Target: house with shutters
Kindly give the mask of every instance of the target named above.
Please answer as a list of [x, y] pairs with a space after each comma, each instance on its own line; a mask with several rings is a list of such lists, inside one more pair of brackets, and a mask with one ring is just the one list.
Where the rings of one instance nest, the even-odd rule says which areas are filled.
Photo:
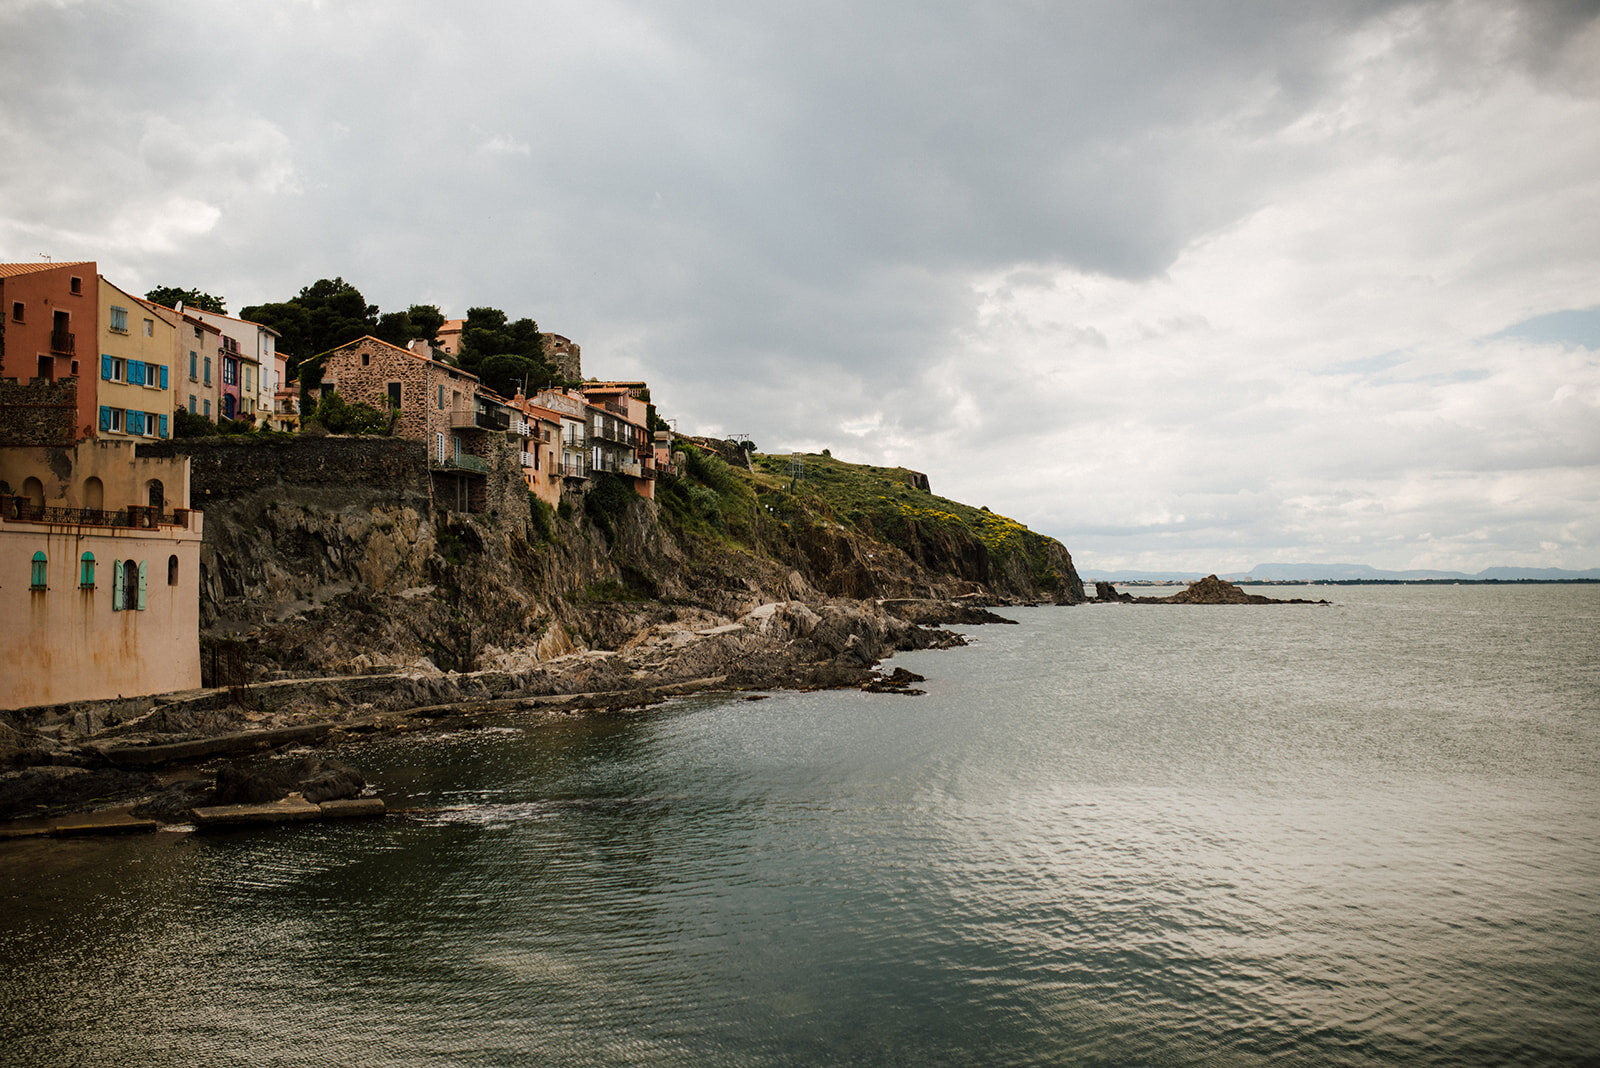
[[[134, 440], [84, 440], [71, 445], [29, 445], [0, 448], [0, 645], [8, 650], [9, 668], [0, 673], [0, 709], [171, 692], [200, 686], [199, 614], [201, 514], [189, 508], [189, 459], [138, 457]], [[0, 403], [0, 423], [9, 423], [5, 404]]]
[[588, 382], [579, 387], [586, 405], [591, 470], [611, 472], [633, 479], [635, 491], [642, 497], [653, 499], [656, 478], [655, 449], [648, 430], [648, 401], [644, 399], [648, 385], [641, 381], [626, 382]]
[[[222, 418], [244, 418], [256, 423], [269, 418], [275, 409], [276, 392], [280, 381], [276, 351], [278, 332], [264, 325], [204, 309], [185, 307], [183, 312], [216, 329], [219, 335], [217, 356], [221, 373]], [[227, 414], [231, 404], [233, 414]]]
[[177, 332], [173, 324], [155, 312], [154, 306], [127, 293], [101, 276], [99, 283], [99, 321], [97, 369], [97, 436], [106, 439], [164, 439], [170, 436], [174, 400], [172, 368]]
[[489, 457], [497, 444], [503, 446], [512, 428], [510, 403], [482, 386], [477, 376], [418, 351], [401, 347], [367, 336], [301, 362], [301, 378], [305, 379], [308, 362], [320, 367], [320, 395], [336, 392], [343, 400], [399, 411], [394, 434], [423, 442], [428, 452], [436, 499], [460, 510], [475, 511], [486, 508], [486, 479], [490, 468]]
[[77, 379], [73, 432], [77, 439], [94, 435], [97, 425], [95, 345], [98, 334], [98, 275], [95, 261], [0, 264], [0, 377], [24, 383], [37, 379], [48, 383]]

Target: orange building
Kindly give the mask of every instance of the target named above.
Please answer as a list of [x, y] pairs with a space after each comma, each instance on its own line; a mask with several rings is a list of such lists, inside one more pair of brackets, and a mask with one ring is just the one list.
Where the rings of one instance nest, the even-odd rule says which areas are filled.
[[22, 263], [0, 264], [0, 376], [25, 381], [36, 378], [52, 381], [76, 378], [79, 382], [73, 435], [79, 439], [94, 436], [97, 419], [96, 367], [99, 314], [98, 273], [94, 260], [64, 263]]

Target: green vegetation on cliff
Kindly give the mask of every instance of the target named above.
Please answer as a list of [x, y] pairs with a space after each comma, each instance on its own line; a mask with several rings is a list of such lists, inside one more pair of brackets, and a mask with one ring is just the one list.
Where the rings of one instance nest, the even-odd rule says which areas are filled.
[[[683, 442], [686, 462], [679, 478], [662, 480], [657, 501], [680, 535], [722, 543], [729, 549], [779, 557], [792, 553], [806, 579], [851, 595], [928, 595], [943, 579], [980, 585], [999, 595], [1073, 602], [1083, 599], [1083, 588], [1065, 547], [1009, 518], [917, 489], [910, 470], [848, 463], [826, 455], [804, 454], [798, 472], [791, 455], [753, 455], [749, 471], [707, 449]], [[878, 559], [873, 544], [897, 551], [912, 568], [902, 577], [895, 575], [900, 561]], [[853, 577], [840, 581], [840, 570]]]

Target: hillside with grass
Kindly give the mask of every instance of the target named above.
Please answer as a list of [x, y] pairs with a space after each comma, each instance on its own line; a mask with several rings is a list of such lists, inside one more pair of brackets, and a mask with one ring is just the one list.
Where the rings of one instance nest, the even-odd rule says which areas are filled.
[[662, 480], [657, 493], [662, 520], [702, 555], [717, 548], [790, 563], [808, 583], [834, 596], [920, 597], [991, 596], [997, 599], [1075, 603], [1084, 599], [1083, 586], [1065, 546], [1007, 517], [915, 488], [913, 473], [905, 469], [853, 464], [825, 455], [751, 455], [748, 469], [739, 450], [716, 443], [698, 446], [684, 441], [685, 467], [678, 478]]

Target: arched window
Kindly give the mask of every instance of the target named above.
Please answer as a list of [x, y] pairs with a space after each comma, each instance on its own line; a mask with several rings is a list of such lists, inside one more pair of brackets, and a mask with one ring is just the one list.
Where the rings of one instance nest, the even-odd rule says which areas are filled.
[[153, 479], [147, 483], [148, 502], [149, 506], [159, 512], [163, 510], [164, 504], [164, 488], [161, 481]]
[[95, 588], [95, 559], [92, 552], [83, 552], [80, 561], [80, 588], [91, 590]]
[[30, 476], [23, 481], [22, 488], [22, 496], [27, 499], [34, 508], [42, 508], [44, 504], [44, 492], [42, 482], [36, 477]]
[[31, 581], [31, 590], [42, 591], [47, 588], [47, 555], [42, 551], [37, 551], [32, 558]]
[[174, 586], [178, 585], [179, 566], [178, 556], [172, 554], [169, 558], [167, 568], [167, 579], [169, 586]]
[[104, 490], [102, 480], [94, 476], [90, 476], [85, 480], [83, 495], [83, 507], [88, 510], [95, 511], [103, 511], [104, 503]]

